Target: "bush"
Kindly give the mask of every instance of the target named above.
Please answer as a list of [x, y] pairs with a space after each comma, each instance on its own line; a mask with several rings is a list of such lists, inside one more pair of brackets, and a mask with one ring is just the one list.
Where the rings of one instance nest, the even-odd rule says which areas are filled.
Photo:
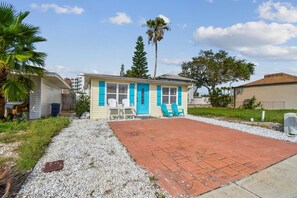
[[251, 109], [262, 108], [262, 106], [261, 102], [257, 102], [256, 98], [254, 95], [251, 99], [245, 100], [243, 106], [242, 105], [243, 109]]
[[79, 99], [76, 101], [74, 109], [75, 112], [78, 117], [82, 117], [80, 116], [85, 112], [89, 112], [90, 110], [90, 97], [87, 95], [81, 94], [83, 95], [80, 95]]
[[215, 93], [210, 94], [209, 99], [210, 102], [213, 107], [226, 107], [230, 104], [232, 100], [230, 95], [228, 94], [223, 93], [224, 88], [217, 88]]

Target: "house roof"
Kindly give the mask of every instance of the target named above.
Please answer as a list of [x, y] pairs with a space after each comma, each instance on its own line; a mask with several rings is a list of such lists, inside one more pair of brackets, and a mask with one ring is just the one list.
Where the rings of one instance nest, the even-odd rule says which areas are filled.
[[67, 82], [57, 73], [54, 72], [50, 72], [46, 70], [44, 71], [44, 75], [45, 73], [44, 78], [49, 80], [56, 84], [58, 86], [62, 89], [71, 89], [71, 88]]
[[185, 85], [189, 86], [193, 84], [191, 83], [182, 81], [170, 80], [156, 80], [148, 79], [134, 78], [119, 76], [114, 75], [98, 74], [91, 74], [85, 73], [84, 76], [85, 82], [85, 86], [88, 86], [89, 83], [92, 78], [99, 78], [105, 80], [113, 80], [124, 81], [128, 81], [138, 83], [151, 83], [158, 84], [173, 85]]
[[277, 73], [273, 74], [270, 74], [264, 75], [264, 78], [256, 81], [254, 81], [237, 87], [243, 87], [260, 86], [264, 86], [280, 84], [286, 84], [297, 83], [297, 76], [292, 75], [284, 73]]
[[172, 74], [164, 74], [157, 77], [157, 79], [171, 80], [178, 81], [193, 82], [194, 80], [190, 78], [183, 77], [178, 75]]

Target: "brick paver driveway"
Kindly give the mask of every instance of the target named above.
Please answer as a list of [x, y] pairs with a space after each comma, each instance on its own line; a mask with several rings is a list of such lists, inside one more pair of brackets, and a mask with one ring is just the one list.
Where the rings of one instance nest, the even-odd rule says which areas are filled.
[[159, 182], [160, 186], [167, 190], [173, 196], [179, 196], [183, 195], [188, 196], [198, 195], [216, 188], [260, 170], [297, 153], [297, 144], [290, 143], [245, 133], [230, 129], [201, 122], [185, 119], [152, 119], [150, 120], [145, 120], [114, 122], [109, 123], [112, 129], [131, 154], [138, 164], [152, 172]]

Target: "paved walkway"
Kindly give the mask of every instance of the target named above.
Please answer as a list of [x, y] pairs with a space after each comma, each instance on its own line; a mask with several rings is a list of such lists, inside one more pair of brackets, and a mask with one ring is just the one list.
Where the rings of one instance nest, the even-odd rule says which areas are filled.
[[285, 142], [249, 134], [226, 128], [205, 123], [186, 119], [156, 119], [152, 120], [141, 120], [135, 121], [113, 122], [109, 123], [113, 130], [128, 150], [137, 163], [146, 168], [155, 175], [158, 180], [160, 185], [164, 188], [173, 196], [192, 196], [201, 194], [232, 182], [256, 172], [297, 153], [297, 145], [292, 143]]
[[230, 185], [223, 187], [202, 195], [198, 198], [216, 198], [220, 197], [237, 198], [239, 197], [242, 198], [297, 198], [297, 190], [296, 186], [297, 180], [297, 155], [292, 157], [274, 165], [270, 167], [248, 177], [230, 184]]

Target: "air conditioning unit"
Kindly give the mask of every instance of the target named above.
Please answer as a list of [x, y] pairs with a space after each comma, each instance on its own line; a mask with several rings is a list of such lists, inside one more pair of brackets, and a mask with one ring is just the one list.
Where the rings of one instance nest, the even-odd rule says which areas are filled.
[[288, 113], [284, 114], [284, 132], [288, 134], [295, 135], [297, 135], [297, 114], [293, 113]]

